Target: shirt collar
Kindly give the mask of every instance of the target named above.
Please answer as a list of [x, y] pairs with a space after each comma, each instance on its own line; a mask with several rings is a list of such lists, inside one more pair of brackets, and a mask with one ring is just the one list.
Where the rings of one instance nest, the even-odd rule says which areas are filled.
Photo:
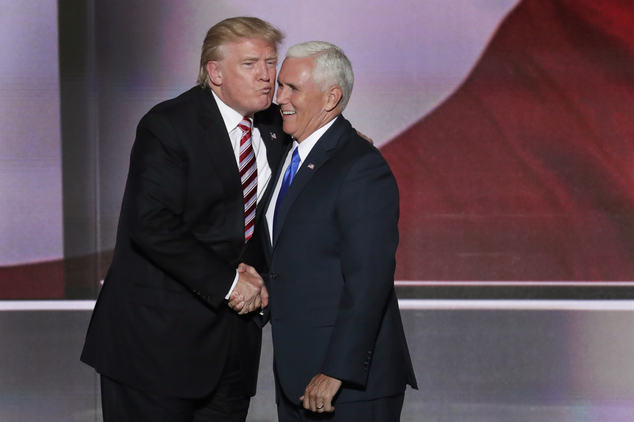
[[[235, 129], [244, 117], [239, 113], [234, 110], [224, 103], [216, 94], [212, 89], [212, 93], [217, 104], [222, 118], [226, 126], [228, 134]], [[253, 124], [253, 120], [251, 118], [247, 118], [251, 121], [251, 124]]]
[[308, 136], [305, 140], [298, 144], [296, 140], [294, 140], [294, 145], [298, 145], [298, 153], [302, 162], [308, 155], [314, 146], [317, 142], [322, 136], [332, 125], [338, 117], [337, 116], [325, 125], [318, 129]]

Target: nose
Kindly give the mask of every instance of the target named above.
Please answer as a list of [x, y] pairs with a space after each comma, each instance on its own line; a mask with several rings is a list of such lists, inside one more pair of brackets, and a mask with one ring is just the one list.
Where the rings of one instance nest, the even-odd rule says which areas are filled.
[[287, 98], [286, 89], [282, 86], [278, 86], [276, 98], [277, 103], [281, 105], [287, 103]]
[[267, 82], [270, 80], [270, 76], [268, 70], [267, 65], [265, 61], [259, 61], [257, 65], [257, 73], [260, 79]]

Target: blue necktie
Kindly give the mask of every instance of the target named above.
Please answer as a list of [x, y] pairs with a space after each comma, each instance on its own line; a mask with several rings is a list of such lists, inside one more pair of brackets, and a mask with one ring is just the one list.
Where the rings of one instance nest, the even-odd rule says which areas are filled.
[[278, 212], [281, 202], [297, 171], [300, 163], [300, 159], [297, 146], [293, 152], [291, 161], [290, 165], [286, 169], [277, 199], [274, 214], [273, 230], [275, 231]]

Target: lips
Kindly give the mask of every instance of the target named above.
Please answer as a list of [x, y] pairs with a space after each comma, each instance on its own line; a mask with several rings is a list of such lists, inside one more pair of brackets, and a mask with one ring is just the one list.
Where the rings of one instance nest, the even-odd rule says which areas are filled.
[[295, 115], [297, 113], [294, 111], [289, 111], [281, 110], [282, 115], [285, 116]]

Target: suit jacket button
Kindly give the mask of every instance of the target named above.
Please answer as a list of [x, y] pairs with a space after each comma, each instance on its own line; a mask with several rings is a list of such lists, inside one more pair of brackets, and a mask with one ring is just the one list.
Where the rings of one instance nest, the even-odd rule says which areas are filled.
[[271, 278], [275, 278], [277, 275], [277, 273], [275, 272], [271, 272], [270, 275]]

